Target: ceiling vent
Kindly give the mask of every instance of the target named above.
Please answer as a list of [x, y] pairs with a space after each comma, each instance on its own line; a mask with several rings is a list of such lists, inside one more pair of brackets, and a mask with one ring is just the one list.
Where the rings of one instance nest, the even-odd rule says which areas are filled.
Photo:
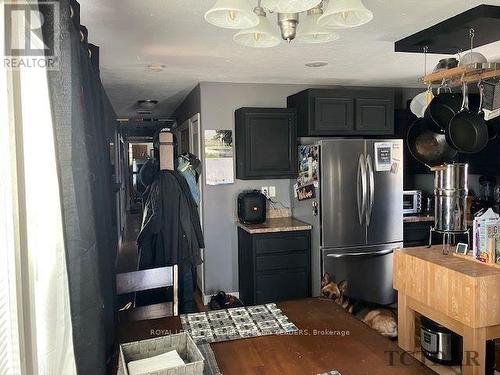
[[329, 64], [325, 61], [312, 61], [314, 62], [309, 62], [305, 64], [306, 67], [310, 67], [315, 68], [323, 67]]

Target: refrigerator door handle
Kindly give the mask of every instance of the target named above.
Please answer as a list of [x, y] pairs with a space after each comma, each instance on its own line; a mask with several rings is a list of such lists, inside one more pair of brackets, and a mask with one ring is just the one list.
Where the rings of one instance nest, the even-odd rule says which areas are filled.
[[370, 225], [373, 208], [375, 195], [375, 190], [374, 175], [372, 159], [370, 155], [367, 155], [366, 160], [368, 176], [367, 179], [368, 179], [369, 195], [369, 201], [367, 206], [366, 217], [366, 221], [368, 227]]
[[[366, 166], [364, 156], [363, 154], [360, 154], [358, 162], [357, 181], [357, 201], [359, 222], [361, 225], [366, 211]], [[361, 202], [359, 201], [361, 197]]]
[[382, 250], [374, 252], [352, 252], [328, 254], [325, 256], [332, 258], [339, 258], [355, 256], [380, 256], [389, 254], [393, 252], [395, 250], [391, 249], [384, 249], [386, 250]]

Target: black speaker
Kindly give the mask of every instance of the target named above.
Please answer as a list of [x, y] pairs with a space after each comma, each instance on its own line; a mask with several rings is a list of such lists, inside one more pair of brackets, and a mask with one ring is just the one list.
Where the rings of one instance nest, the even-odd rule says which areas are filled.
[[256, 190], [249, 191], [245, 191], [241, 192], [238, 196], [238, 215], [239, 219], [242, 223], [249, 224], [253, 224], [262, 223], [266, 221], [266, 198], [263, 194]]

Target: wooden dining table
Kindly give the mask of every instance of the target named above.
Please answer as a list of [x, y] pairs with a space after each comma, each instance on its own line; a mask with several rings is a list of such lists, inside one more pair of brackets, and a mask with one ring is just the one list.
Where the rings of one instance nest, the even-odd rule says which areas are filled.
[[[432, 370], [416, 360], [397, 346], [396, 342], [382, 336], [345, 311], [331, 300], [318, 298], [310, 298], [279, 303], [278, 305], [299, 330], [293, 334], [264, 336], [210, 344], [222, 374], [240, 374], [299, 375], [318, 374], [336, 370], [343, 375], [412, 375], [435, 374]], [[120, 328], [119, 335], [120, 342], [134, 341], [156, 337], [181, 331], [182, 327], [178, 316], [130, 323]]]

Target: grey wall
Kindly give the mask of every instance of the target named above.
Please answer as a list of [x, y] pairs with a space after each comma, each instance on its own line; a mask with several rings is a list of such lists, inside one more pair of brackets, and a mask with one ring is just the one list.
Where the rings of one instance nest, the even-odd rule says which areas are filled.
[[186, 97], [180, 105], [176, 109], [170, 117], [176, 120], [178, 125], [180, 125], [186, 120], [190, 118], [197, 113], [201, 112], [200, 83], [193, 88], [193, 89]]
[[[276, 186], [277, 199], [285, 206], [290, 207], [290, 180], [254, 180], [250, 181], [236, 180], [234, 184], [212, 186], [206, 185], [203, 178], [203, 216], [205, 241], [206, 245], [204, 260], [205, 294], [210, 294], [222, 290], [229, 292], [238, 292], [238, 270], [236, 218], [236, 197], [240, 191], [250, 189], [258, 189], [262, 186]], [[188, 96], [173, 114], [179, 124], [197, 112], [201, 114], [201, 131], [207, 130], [226, 129], [234, 130], [234, 111], [238, 108], [246, 106], [263, 107], [286, 107], [286, 100], [287, 96], [311, 87], [328, 87], [311, 85], [231, 83], [202, 82]], [[400, 108], [406, 106], [406, 100], [418, 93], [421, 89], [396, 89], [396, 107]], [[272, 152], [272, 150], [262, 150], [262, 152]]]
[[[240, 191], [250, 189], [258, 189], [262, 186], [276, 186], [276, 199], [286, 206], [290, 207], [290, 180], [235, 180], [235, 184], [212, 186], [204, 185], [204, 229], [206, 245], [205, 254], [205, 293], [210, 294], [222, 289], [226, 291], [238, 291], [238, 270], [236, 216], [236, 197]], [[224, 129], [232, 129], [234, 138], [234, 111], [243, 106], [266, 107], [286, 107], [286, 97], [310, 86], [303, 85], [250, 84], [215, 83], [201, 82], [201, 125], [203, 130]], [[273, 151], [262, 149], [264, 153]]]

